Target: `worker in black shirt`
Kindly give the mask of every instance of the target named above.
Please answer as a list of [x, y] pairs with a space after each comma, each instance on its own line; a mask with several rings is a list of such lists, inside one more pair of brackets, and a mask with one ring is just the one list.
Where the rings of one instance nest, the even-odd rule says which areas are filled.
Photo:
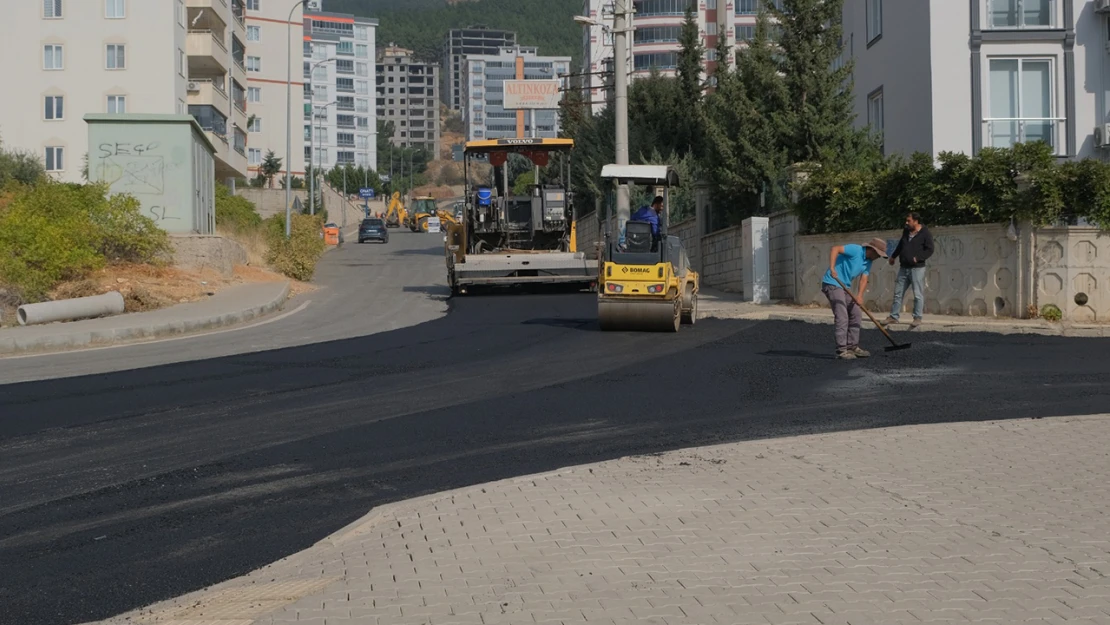
[[892, 310], [883, 325], [888, 325], [899, 321], [904, 295], [907, 288], [912, 287], [914, 300], [912, 329], [921, 325], [924, 309], [924, 293], [926, 269], [926, 260], [934, 253], [934, 242], [931, 234], [921, 221], [920, 215], [914, 211], [907, 215], [903, 235], [888, 260], [892, 266], [898, 260], [900, 265], [896, 281]]

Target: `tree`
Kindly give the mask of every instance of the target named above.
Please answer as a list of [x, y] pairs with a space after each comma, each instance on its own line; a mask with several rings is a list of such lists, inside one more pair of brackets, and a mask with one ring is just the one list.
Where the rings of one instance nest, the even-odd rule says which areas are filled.
[[513, 195], [522, 196], [529, 194], [529, 187], [535, 184], [535, 180], [534, 171], [529, 170], [517, 176], [513, 184], [512, 191]]
[[265, 179], [268, 188], [273, 188], [273, 178], [282, 170], [282, 159], [276, 156], [273, 150], [268, 150], [260, 166], [259, 171], [260, 176]]
[[852, 61], [834, 68], [834, 63], [841, 54], [843, 29], [841, 23], [843, 0], [782, 0], [781, 9], [768, 3], [767, 12], [778, 21], [776, 43], [781, 55], [781, 69], [784, 75], [786, 101], [781, 113], [781, 130], [790, 162], [818, 161], [831, 158], [852, 158], [866, 147], [865, 137], [854, 128]]
[[[701, 125], [699, 116], [703, 90], [702, 85], [703, 59], [705, 55], [705, 50], [702, 44], [697, 21], [694, 3], [689, 3], [686, 8], [684, 21], [679, 37], [680, 49], [678, 53], [677, 71], [679, 103], [686, 113], [675, 118], [679, 129], [675, 147], [682, 153], [692, 152], [699, 139]], [[665, 149], [673, 146], [659, 146]]]

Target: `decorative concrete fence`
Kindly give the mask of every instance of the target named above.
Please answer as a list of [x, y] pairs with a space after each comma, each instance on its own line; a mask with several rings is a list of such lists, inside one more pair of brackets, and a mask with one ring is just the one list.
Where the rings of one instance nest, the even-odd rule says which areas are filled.
[[1036, 302], [1039, 308], [1053, 303], [1063, 312], [1063, 318], [1081, 322], [1110, 321], [1110, 297], [1104, 293], [1110, 283], [1110, 233], [1087, 227], [1040, 228], [1035, 234], [1035, 250], [1033, 266]]

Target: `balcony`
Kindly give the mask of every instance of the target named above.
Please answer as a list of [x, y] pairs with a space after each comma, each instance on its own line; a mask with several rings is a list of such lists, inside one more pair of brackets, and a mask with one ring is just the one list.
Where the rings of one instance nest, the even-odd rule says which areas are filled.
[[190, 75], [201, 75], [226, 74], [231, 66], [228, 50], [215, 31], [209, 30], [189, 30], [187, 36], [187, 51]]
[[337, 139], [336, 145], [339, 147], [348, 147], [353, 148], [355, 147], [355, 143], [353, 139], [349, 140], [343, 139]]
[[211, 106], [221, 109], [226, 109], [229, 101], [228, 95], [222, 84], [217, 82], [212, 79], [193, 79], [188, 82], [188, 105]]
[[1067, 120], [1063, 118], [993, 118], [984, 120], [985, 137], [984, 144], [989, 147], [1008, 148], [1017, 143], [1028, 143], [1040, 141], [1045, 143], [1052, 148], [1052, 153], [1060, 156], [1063, 152], [1063, 145], [1061, 128]]

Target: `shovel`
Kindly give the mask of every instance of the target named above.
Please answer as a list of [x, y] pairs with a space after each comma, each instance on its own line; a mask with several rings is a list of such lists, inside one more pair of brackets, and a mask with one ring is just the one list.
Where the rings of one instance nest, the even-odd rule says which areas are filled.
[[860, 308], [870, 319], [882, 333], [892, 344], [884, 350], [888, 352], [911, 348], [911, 343], [899, 344], [893, 339], [889, 333], [875, 318], [866, 308], [850, 289], [841, 282], [838, 277], [833, 276], [834, 280], [840, 285]]

